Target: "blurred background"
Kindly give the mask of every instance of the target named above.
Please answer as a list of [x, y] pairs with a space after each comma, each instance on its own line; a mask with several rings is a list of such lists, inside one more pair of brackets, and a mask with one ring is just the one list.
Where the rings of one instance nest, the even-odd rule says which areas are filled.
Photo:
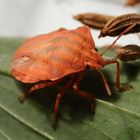
[[[140, 4], [137, 5], [132, 7], [133, 6], [125, 6], [126, 0], [21, 0], [0, 0], [0, 36], [3, 37], [27, 37], [50, 32], [57, 29], [61, 27], [64, 27], [70, 29], [75, 28], [82, 25], [81, 23], [73, 19], [73, 15], [75, 15], [81, 13], [90, 12], [94, 12], [102, 14], [115, 15], [119, 15], [127, 13], [140, 13]], [[96, 46], [98, 47], [102, 46], [106, 44], [111, 44], [115, 38], [109, 37], [98, 39], [99, 31], [97, 30], [93, 30], [92, 28], [92, 34], [95, 41]], [[118, 42], [120, 45], [124, 45], [132, 43], [139, 44], [140, 42], [139, 36], [135, 34], [131, 35], [133, 34], [122, 37]]]

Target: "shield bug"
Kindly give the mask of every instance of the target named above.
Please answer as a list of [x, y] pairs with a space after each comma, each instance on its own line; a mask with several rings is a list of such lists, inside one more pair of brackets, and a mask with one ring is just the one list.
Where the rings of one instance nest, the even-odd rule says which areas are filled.
[[94, 107], [92, 103], [94, 96], [86, 92], [79, 90], [78, 87], [86, 69], [96, 69], [100, 73], [104, 83], [104, 85], [107, 91], [108, 95], [112, 95], [108, 84], [101, 70], [105, 65], [112, 64], [117, 64], [116, 88], [121, 88], [120, 83], [120, 70], [118, 61], [115, 59], [107, 60], [103, 60], [102, 55], [98, 53], [95, 47], [94, 41], [90, 32], [89, 27], [83, 26], [73, 30], [68, 30], [62, 28], [56, 31], [46, 34], [37, 36], [27, 40], [18, 48], [14, 56], [12, 64], [12, 75], [18, 80], [24, 83], [34, 83], [33, 87], [29, 90], [30, 91], [19, 99], [23, 101], [28, 95], [35, 90], [43, 88], [54, 85], [58, 83], [63, 80], [68, 75], [69, 80], [60, 90], [57, 95], [52, 118], [52, 125], [55, 126], [57, 118], [60, 102], [62, 98], [65, 94], [68, 89], [72, 86], [75, 93], [88, 99], [91, 104], [91, 108]]

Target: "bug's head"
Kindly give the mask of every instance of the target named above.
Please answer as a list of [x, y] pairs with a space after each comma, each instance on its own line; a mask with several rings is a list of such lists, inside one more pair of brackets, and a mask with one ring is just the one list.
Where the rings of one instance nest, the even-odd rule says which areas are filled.
[[85, 64], [87, 69], [90, 69], [88, 68], [92, 69], [96, 68], [101, 69], [104, 67], [104, 61], [102, 57], [98, 52], [97, 50], [93, 50], [91, 55], [88, 55], [85, 60]]

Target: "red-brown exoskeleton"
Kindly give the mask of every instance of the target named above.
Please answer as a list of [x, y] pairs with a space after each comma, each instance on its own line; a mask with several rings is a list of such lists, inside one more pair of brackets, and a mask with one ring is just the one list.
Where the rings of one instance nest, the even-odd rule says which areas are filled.
[[87, 68], [96, 69], [100, 73], [104, 83], [104, 85], [107, 91], [108, 95], [111, 95], [111, 92], [107, 82], [101, 70], [105, 66], [109, 64], [117, 64], [116, 87], [121, 89], [120, 82], [120, 69], [118, 61], [115, 59], [107, 60], [103, 60], [102, 55], [97, 52], [95, 46], [94, 41], [91, 35], [89, 28], [87, 26], [83, 26], [76, 29], [72, 30], [63, 29], [63, 28], [48, 34], [40, 35], [27, 40], [18, 48], [14, 56], [12, 64], [12, 75], [18, 80], [24, 83], [34, 83], [34, 86], [29, 90], [30, 91], [19, 99], [24, 100], [32, 91], [50, 86], [58, 83], [63, 80], [65, 76], [69, 76], [69, 80], [61, 89], [58, 93], [56, 99], [52, 120], [53, 126], [55, 126], [59, 108], [60, 102], [62, 98], [70, 87], [72, 86], [75, 93], [86, 98], [90, 101], [92, 107], [94, 107], [92, 103], [94, 96], [84, 91], [79, 90], [78, 86], [82, 78], [84, 73]]

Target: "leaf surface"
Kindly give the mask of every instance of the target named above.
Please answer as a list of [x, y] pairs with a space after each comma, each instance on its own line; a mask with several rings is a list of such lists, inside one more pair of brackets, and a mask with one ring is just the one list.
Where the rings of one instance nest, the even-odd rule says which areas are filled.
[[[53, 130], [51, 126], [51, 117], [57, 92], [59, 87], [56, 86], [41, 90], [37, 91], [31, 96], [22, 104], [18, 101], [17, 97], [26, 92], [26, 88], [28, 88], [28, 85], [23, 84], [14, 80], [10, 73], [10, 68], [12, 57], [15, 51], [24, 39], [20, 38], [0, 38], [0, 117], [0, 139], [5, 140], [17, 140], [21, 139], [34, 140], [52, 140], [50, 139], [59, 140], [68, 140], [72, 139], [81, 140], [91, 140], [95, 139], [104, 140], [130, 140], [134, 139], [136, 140], [140, 139], [140, 71], [140, 62], [121, 63], [121, 83], [130, 83], [134, 88], [124, 92], [118, 92], [115, 88], [115, 79], [116, 69], [115, 65], [110, 65], [106, 67], [103, 71], [109, 83], [113, 95], [109, 97], [106, 93], [103, 83], [97, 71], [92, 71], [90, 70], [86, 72], [83, 80], [80, 85], [80, 89], [87, 91], [99, 98], [94, 100], [96, 105], [94, 115], [90, 113], [89, 108], [89, 104], [87, 100], [82, 98], [78, 96], [70, 89], [67, 94], [63, 99], [61, 103], [59, 117], [56, 130]], [[109, 57], [113, 57], [111, 50], [110, 53], [106, 54]], [[101, 49], [99, 52], [103, 51]]]

